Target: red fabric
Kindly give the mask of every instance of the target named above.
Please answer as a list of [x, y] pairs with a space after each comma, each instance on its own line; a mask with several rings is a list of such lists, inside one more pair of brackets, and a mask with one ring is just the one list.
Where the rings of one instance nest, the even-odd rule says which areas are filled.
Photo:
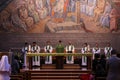
[[90, 80], [90, 74], [81, 74], [80, 76], [80, 80]]

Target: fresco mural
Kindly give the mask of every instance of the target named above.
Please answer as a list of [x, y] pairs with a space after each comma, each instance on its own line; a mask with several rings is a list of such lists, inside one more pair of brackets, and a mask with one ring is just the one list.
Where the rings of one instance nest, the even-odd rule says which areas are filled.
[[[1, 9], [3, 11], [0, 11], [0, 33], [120, 33], [120, 1], [118, 0], [14, 0]], [[2, 0], [4, 1], [6, 0]]]

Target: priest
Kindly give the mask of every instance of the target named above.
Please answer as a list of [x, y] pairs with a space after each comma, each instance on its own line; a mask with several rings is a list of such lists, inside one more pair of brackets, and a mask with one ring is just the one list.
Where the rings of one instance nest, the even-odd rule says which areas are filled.
[[25, 42], [24, 47], [23, 45], [22, 51], [24, 59], [24, 62], [23, 67], [26, 68], [27, 68], [26, 59], [26, 55], [29, 51], [30, 53], [31, 48], [31, 45], [29, 43]]
[[[88, 52], [90, 52], [90, 46], [86, 43], [84, 43], [84, 46], [81, 50], [82, 54], [84, 54]], [[87, 57], [86, 56], [82, 56], [82, 64], [81, 65], [83, 66], [87, 66]]]
[[[75, 52], [75, 48], [73, 44], [70, 42], [69, 41], [68, 46], [67, 45], [65, 49], [67, 54], [71, 54]], [[66, 56], [66, 63], [69, 64], [74, 64], [74, 56], [68, 55], [70, 56]]]
[[[35, 56], [33, 57], [32, 58], [32, 66], [36, 69], [38, 67], [40, 67], [40, 56]], [[37, 44], [36, 42], [33, 42], [31, 49], [31, 52], [34, 53], [40, 53], [40, 48]]]
[[[56, 69], [63, 69], [63, 67], [64, 59], [63, 61], [64, 56], [56, 56]], [[64, 53], [64, 45], [63, 45], [61, 40], [59, 40], [59, 42], [56, 47], [56, 53], [60, 54], [58, 53]]]
[[[51, 46], [50, 41], [47, 41], [47, 44], [44, 48], [45, 53], [47, 54], [52, 53], [53, 49], [52, 44]], [[52, 64], [52, 56], [46, 56], [45, 60], [45, 64]]]

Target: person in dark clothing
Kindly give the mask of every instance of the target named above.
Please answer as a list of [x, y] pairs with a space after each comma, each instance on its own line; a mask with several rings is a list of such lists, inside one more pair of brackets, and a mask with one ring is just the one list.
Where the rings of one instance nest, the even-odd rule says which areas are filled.
[[20, 72], [20, 68], [19, 61], [17, 60], [19, 60], [18, 56], [15, 56], [13, 62], [12, 63], [12, 67], [11, 65], [12, 69], [12, 74], [14, 74], [14, 75], [19, 73]]
[[92, 70], [94, 74], [96, 71], [96, 66], [98, 62], [100, 59], [100, 54], [95, 54], [95, 59], [93, 61], [92, 66]]
[[107, 76], [107, 80], [120, 80], [120, 58], [118, 57], [117, 56], [117, 51], [113, 49], [111, 52], [111, 57], [112, 58], [108, 59], [107, 64], [107, 74], [108, 72]]
[[[93, 64], [92, 65], [93, 66], [92, 69], [96, 79], [96, 77], [103, 77], [106, 76], [106, 71], [105, 71], [105, 64], [103, 64], [104, 60], [100, 58], [100, 54], [95, 54], [95, 59], [93, 60]], [[104, 66], [103, 66], [104, 65]]]
[[101, 64], [105, 71], [106, 71], [106, 58], [105, 54], [102, 54], [100, 60]]

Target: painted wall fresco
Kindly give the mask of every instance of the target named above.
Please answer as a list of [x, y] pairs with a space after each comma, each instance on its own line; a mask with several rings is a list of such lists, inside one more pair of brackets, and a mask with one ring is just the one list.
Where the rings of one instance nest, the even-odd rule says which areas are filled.
[[0, 13], [0, 33], [111, 33], [109, 32], [115, 33], [119, 33], [120, 31], [120, 1], [118, 0], [112, 1], [114, 0], [14, 0], [6, 6]]

